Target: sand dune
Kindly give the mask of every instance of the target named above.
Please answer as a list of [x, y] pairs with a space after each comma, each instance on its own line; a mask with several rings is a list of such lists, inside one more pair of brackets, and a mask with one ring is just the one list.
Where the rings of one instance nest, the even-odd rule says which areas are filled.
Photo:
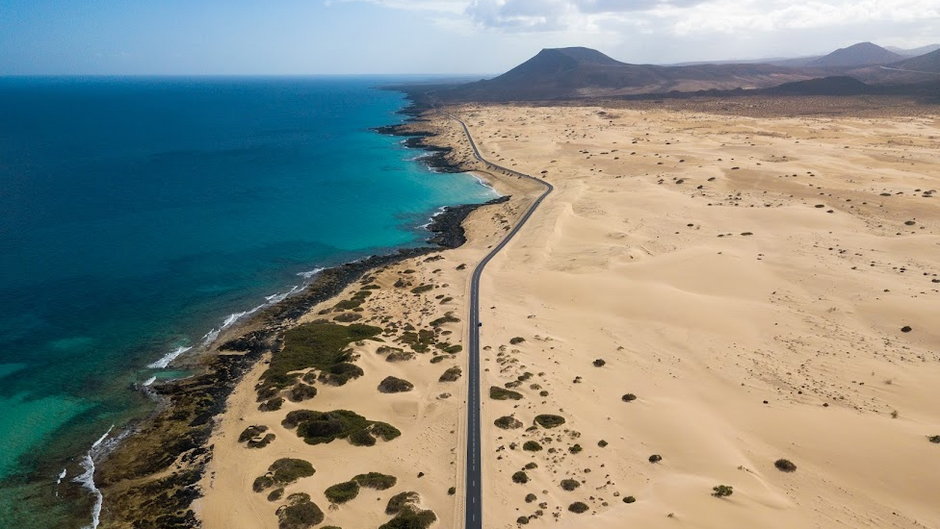
[[[928, 113], [880, 116], [869, 109], [864, 117], [743, 115], [697, 112], [682, 100], [682, 109], [494, 106], [457, 107], [487, 159], [551, 181], [557, 188], [515, 239], [488, 267], [481, 284], [484, 395], [494, 385], [520, 393], [521, 400], [483, 400], [485, 527], [557, 527], [940, 528], [940, 447], [926, 438], [940, 433], [940, 227], [936, 190], [940, 173], [940, 124]], [[390, 518], [382, 511], [390, 495], [413, 489], [438, 516], [436, 527], [460, 527], [465, 380], [438, 382], [445, 368], [466, 365], [461, 353], [433, 365], [426, 354], [401, 363], [386, 362], [375, 342], [354, 346], [365, 375], [341, 387], [320, 386], [316, 398], [271, 412], [258, 412], [253, 387], [265, 366], [260, 366], [239, 386], [220, 422], [199, 515], [207, 528], [277, 528], [276, 503], [251, 490], [252, 481], [281, 456], [309, 460], [318, 472], [287, 487], [287, 493], [306, 492], [327, 513], [323, 525], [376, 528]], [[463, 320], [469, 270], [510, 227], [535, 190], [514, 177], [481, 174], [514, 199], [473, 213], [466, 223], [471, 242], [433, 261], [411, 260], [374, 273], [377, 292], [363, 305], [364, 322], [392, 321], [421, 328], [448, 312]], [[371, 447], [355, 447], [342, 440], [311, 447], [279, 423], [289, 410], [349, 409], [400, 428], [402, 437]], [[324, 488], [370, 470], [395, 475], [399, 484], [387, 491], [362, 490], [358, 498], [331, 509]], [[475, 168], [460, 130], [442, 116], [418, 126], [440, 133], [435, 142], [455, 147], [451, 157]], [[236, 438], [250, 424], [267, 424], [278, 438], [264, 449], [246, 449]], [[375, 388], [389, 374], [413, 382], [413, 391], [385, 395]], [[467, 331], [461, 322], [445, 324], [450, 343], [460, 343]], [[549, 429], [534, 423], [538, 414], [561, 415], [566, 423]], [[523, 427], [502, 429], [492, 423], [504, 415], [516, 418]], [[773, 464], [783, 457], [796, 465], [796, 472], [781, 472]], [[718, 484], [734, 487], [730, 497], [711, 496]], [[411, 294], [411, 285], [436, 284], [430, 293]], [[333, 299], [304, 318], [311, 322], [337, 301]], [[588, 510], [577, 515], [568, 508], [581, 501]]]
[[[536, 374], [519, 388], [522, 401], [486, 401], [484, 422], [512, 413], [528, 426], [537, 412], [566, 416], [565, 432], [490, 429], [486, 498], [488, 527], [513, 527], [518, 517], [538, 514], [527, 525], [561, 527], [940, 527], [938, 447], [925, 438], [940, 430], [940, 334], [933, 322], [939, 313], [940, 211], [928, 190], [940, 187], [940, 127], [934, 117], [836, 118], [755, 118], [720, 116], [687, 111], [487, 106], [461, 109], [485, 155], [551, 181], [557, 190], [485, 275], [481, 294], [494, 309], [483, 311], [486, 384], [501, 385], [526, 372]], [[510, 475], [532, 462], [529, 484], [513, 484]], [[518, 448], [527, 439], [556, 449], [531, 453]], [[709, 495], [719, 483], [733, 486], [733, 496], [720, 499]], [[773, 466], [780, 457], [796, 463], [798, 471], [784, 474]], [[558, 485], [566, 477], [585, 482], [570, 493]], [[574, 500], [591, 508], [582, 515], [566, 510]], [[637, 401], [622, 402], [624, 393], [636, 393]], [[576, 442], [584, 451], [568, 453]], [[508, 345], [516, 335], [526, 342]]]

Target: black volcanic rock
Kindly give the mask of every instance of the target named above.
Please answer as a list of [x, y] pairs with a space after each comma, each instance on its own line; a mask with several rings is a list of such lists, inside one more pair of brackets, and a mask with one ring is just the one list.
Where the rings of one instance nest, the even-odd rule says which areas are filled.
[[839, 49], [810, 63], [809, 66], [823, 68], [852, 68], [893, 63], [903, 59], [904, 57], [870, 42], [863, 42], [844, 48]]

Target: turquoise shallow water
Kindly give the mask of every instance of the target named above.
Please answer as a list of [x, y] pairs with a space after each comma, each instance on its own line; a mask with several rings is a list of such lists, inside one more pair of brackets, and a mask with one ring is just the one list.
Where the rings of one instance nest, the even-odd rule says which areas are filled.
[[[398, 247], [421, 244], [426, 234], [419, 228], [439, 206], [486, 201], [495, 195], [468, 175], [433, 173], [413, 159], [421, 153], [403, 148], [399, 139], [373, 133], [368, 128], [402, 121], [395, 112], [406, 104], [400, 94], [374, 89], [388, 78], [277, 78], [147, 79], [9, 78], [0, 80], [0, 434], [0, 512], [13, 512], [16, 527], [46, 527], [88, 506], [88, 498], [49, 498], [62, 463], [79, 458], [107, 428], [146, 412], [148, 403], [128, 387], [160, 372], [147, 366], [171, 351], [196, 344], [231, 315], [265, 303], [267, 297], [303, 283], [302, 272]], [[41, 517], [32, 506], [44, 505]]]

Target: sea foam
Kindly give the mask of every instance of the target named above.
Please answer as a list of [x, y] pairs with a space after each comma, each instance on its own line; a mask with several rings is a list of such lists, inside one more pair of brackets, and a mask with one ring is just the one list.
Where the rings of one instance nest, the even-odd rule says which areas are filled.
[[[104, 443], [115, 426], [113, 424], [98, 440], [94, 442], [89, 450], [82, 459], [81, 465], [83, 472], [74, 478], [72, 481], [78, 483], [91, 492], [95, 499], [91, 514], [92, 519], [90, 524], [84, 526], [83, 529], [97, 529], [100, 522], [100, 518], [103, 502], [103, 495], [94, 482], [95, 467], [94, 458], [101, 453], [107, 448]], [[64, 471], [60, 478], [64, 477]]]

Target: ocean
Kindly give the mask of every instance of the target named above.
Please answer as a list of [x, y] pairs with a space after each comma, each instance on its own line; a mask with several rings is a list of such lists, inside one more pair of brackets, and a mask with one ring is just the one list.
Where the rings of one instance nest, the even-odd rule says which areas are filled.
[[421, 152], [403, 148], [400, 138], [377, 134], [369, 128], [402, 122], [403, 95], [377, 88], [398, 78], [48, 78], [0, 78], [0, 440], [0, 508], [5, 526], [24, 529], [92, 525], [92, 493], [59, 495], [56, 482], [81, 480], [79, 473], [60, 475], [68, 463], [74, 467], [105, 432], [147, 414], [153, 404], [131, 387], [158, 378], [184, 375], [166, 367], [172, 353], [194, 348], [243, 314], [299, 287], [319, 268], [394, 249], [421, 245], [428, 234], [422, 227], [441, 206], [483, 202], [497, 195], [468, 174], [434, 173], [419, 161]]

